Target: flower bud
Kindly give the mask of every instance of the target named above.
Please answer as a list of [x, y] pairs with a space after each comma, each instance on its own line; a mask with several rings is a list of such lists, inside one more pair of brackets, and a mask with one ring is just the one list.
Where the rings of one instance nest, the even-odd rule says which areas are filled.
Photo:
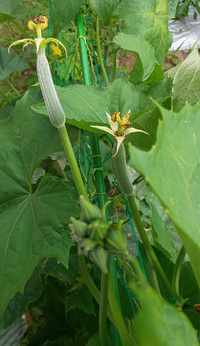
[[96, 220], [89, 224], [89, 225], [87, 229], [87, 233], [90, 238], [95, 241], [101, 240], [105, 238], [107, 233], [108, 227], [109, 229], [110, 222], [107, 224], [106, 224], [101, 220]]
[[85, 237], [87, 229], [87, 225], [88, 226], [86, 223], [76, 219], [72, 217], [70, 219], [72, 223], [73, 224], [69, 224], [69, 227], [73, 234], [73, 236], [77, 242], [77, 240], [76, 238], [80, 239], [84, 237]]
[[89, 202], [83, 197], [85, 196], [80, 196], [81, 212], [81, 220], [85, 222], [89, 223], [94, 220], [103, 218], [102, 217], [102, 214], [100, 209], [96, 206]]
[[78, 255], [80, 255], [84, 254], [86, 257], [88, 254], [88, 252], [94, 249], [96, 245], [96, 242], [95, 242], [88, 238], [86, 238], [81, 242], [79, 243], [78, 250]]
[[114, 230], [109, 232], [105, 242], [105, 249], [110, 252], [119, 253], [123, 253], [123, 254], [127, 253], [127, 241], [126, 237], [124, 233], [118, 230]]
[[107, 262], [107, 253], [105, 249], [100, 246], [97, 246], [94, 250], [89, 253], [89, 256], [92, 261], [101, 269], [103, 273], [107, 274], [108, 273]]

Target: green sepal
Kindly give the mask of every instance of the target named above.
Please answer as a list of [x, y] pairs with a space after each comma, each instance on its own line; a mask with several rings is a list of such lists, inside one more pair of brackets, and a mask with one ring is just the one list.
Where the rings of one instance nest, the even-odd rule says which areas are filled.
[[105, 249], [110, 252], [112, 252], [123, 253], [123, 254], [127, 253], [127, 240], [125, 234], [118, 230], [114, 230], [110, 232], [109, 232], [105, 242]]
[[97, 246], [94, 250], [89, 253], [89, 256], [92, 261], [101, 269], [103, 273], [107, 274], [108, 273], [107, 262], [107, 255], [108, 255], [105, 249], [100, 246]]
[[107, 224], [100, 220], [96, 220], [89, 224], [87, 231], [88, 236], [92, 239], [92, 240], [97, 241], [104, 239], [106, 237], [107, 233], [109, 227], [111, 222], [110, 222]]
[[75, 240], [77, 241], [81, 239], [82, 238], [84, 238], [86, 234], [87, 228], [88, 225], [86, 223], [76, 219], [72, 217], [70, 219], [72, 223], [73, 224], [69, 224], [69, 227], [72, 232], [74, 239]]
[[102, 218], [102, 214], [100, 209], [96, 206], [89, 202], [83, 197], [85, 196], [80, 196], [81, 211], [81, 220], [88, 223], [97, 219], [101, 219]]
[[120, 230], [121, 231], [123, 224], [125, 220], [121, 219], [123, 220], [121, 220], [115, 224], [112, 224], [111, 229], [112, 230]]
[[96, 242], [95, 242], [88, 238], [85, 239], [81, 242], [79, 242], [78, 251], [78, 255], [80, 255], [85, 254], [83, 255], [87, 256], [89, 251], [93, 250], [96, 246]]

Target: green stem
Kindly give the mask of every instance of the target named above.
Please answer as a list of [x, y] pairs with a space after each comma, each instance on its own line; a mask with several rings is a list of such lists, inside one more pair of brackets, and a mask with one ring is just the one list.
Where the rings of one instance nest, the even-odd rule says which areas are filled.
[[[108, 299], [108, 292], [109, 278], [109, 274], [106, 274], [102, 273], [101, 278], [101, 292], [100, 301], [99, 320], [99, 329], [101, 341], [102, 346], [107, 346], [108, 344], [107, 325], [107, 319]], [[111, 257], [110, 253], [107, 260], [108, 268], [110, 268], [110, 265], [112, 256]]]
[[135, 202], [134, 195], [129, 195], [128, 198], [130, 209], [132, 213], [132, 216], [137, 228], [141, 238], [144, 246], [152, 261], [155, 267], [166, 287], [173, 297], [175, 293], [164, 272], [156, 256], [145, 231]]
[[158, 282], [157, 275], [151, 259], [148, 253], [147, 254], [147, 255], [149, 262], [151, 266], [151, 276], [154, 290], [161, 296], [160, 288]]
[[64, 126], [59, 129], [60, 136], [63, 144], [63, 146], [65, 151], [71, 168], [74, 179], [79, 195], [83, 195], [87, 200], [89, 200], [83, 181], [80, 172], [73, 149], [65, 126]]
[[88, 0], [88, 4], [91, 11], [94, 16], [96, 16], [96, 12], [95, 11], [92, 3], [91, 0]]
[[116, 53], [114, 53], [113, 55], [113, 59], [112, 74], [112, 81], [111, 79], [112, 83], [115, 79], [116, 71]]
[[13, 90], [17, 95], [18, 96], [20, 96], [20, 94], [14, 86], [10, 81], [9, 79], [6, 79], [6, 81]]
[[177, 295], [179, 296], [179, 283], [181, 270], [183, 261], [185, 257], [186, 253], [185, 249], [182, 244], [182, 246], [181, 249], [179, 253], [174, 267], [172, 281], [172, 286]]
[[107, 75], [103, 61], [103, 59], [101, 53], [100, 39], [99, 30], [99, 18], [97, 15], [96, 26], [96, 35], [97, 51], [98, 55], [100, 64], [103, 74], [106, 84], [107, 87], [109, 84], [108, 76]]
[[115, 319], [116, 325], [120, 335], [123, 346], [136, 346], [137, 344], [131, 336], [127, 329], [123, 318], [120, 309], [119, 304], [118, 304], [114, 290], [113, 283], [111, 276], [109, 276], [109, 301], [111, 308], [112, 313]]
[[11, 19], [11, 22], [14, 24], [24, 33], [25, 37], [28, 37], [26, 36], [30, 37], [20, 24], [13, 19]]
[[[88, 287], [93, 296], [99, 305], [100, 303], [100, 292], [92, 279], [88, 271], [85, 260], [85, 256], [84, 255], [80, 255], [82, 256], [79, 256], [79, 260], [80, 268], [85, 280], [86, 284]], [[113, 318], [112, 313], [109, 307], [107, 309], [107, 315], [112, 324], [115, 325], [115, 321]]]

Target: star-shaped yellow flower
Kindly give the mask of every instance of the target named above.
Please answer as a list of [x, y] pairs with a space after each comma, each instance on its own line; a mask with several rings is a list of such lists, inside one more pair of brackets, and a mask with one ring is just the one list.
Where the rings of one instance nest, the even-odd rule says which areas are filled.
[[106, 132], [111, 135], [114, 136], [117, 141], [117, 146], [116, 151], [113, 157], [117, 155], [120, 146], [123, 141], [124, 141], [125, 137], [131, 133], [140, 132], [144, 133], [148, 135], [148, 133], [144, 131], [130, 127], [131, 126], [131, 122], [129, 121], [130, 113], [130, 109], [127, 114], [122, 117], [122, 120], [120, 117], [120, 112], [114, 112], [112, 116], [111, 116], [106, 112], [107, 117], [110, 125], [110, 128], [109, 128], [105, 126], [98, 126], [90, 125], [91, 127], [96, 128], [105, 132]]

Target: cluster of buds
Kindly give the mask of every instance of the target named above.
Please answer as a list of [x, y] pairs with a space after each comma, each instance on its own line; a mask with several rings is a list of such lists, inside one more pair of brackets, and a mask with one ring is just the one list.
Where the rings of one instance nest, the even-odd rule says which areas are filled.
[[103, 220], [103, 212], [96, 206], [89, 202], [82, 196], [80, 196], [81, 214], [81, 221], [71, 217], [71, 223], [69, 226], [72, 232], [73, 239], [78, 242], [78, 254], [88, 256], [104, 273], [108, 273], [107, 262], [107, 257], [109, 252], [114, 253], [123, 254], [127, 254], [127, 242], [126, 237], [121, 230], [123, 221], [117, 222], [119, 223], [113, 225], [112, 222], [105, 223]]

